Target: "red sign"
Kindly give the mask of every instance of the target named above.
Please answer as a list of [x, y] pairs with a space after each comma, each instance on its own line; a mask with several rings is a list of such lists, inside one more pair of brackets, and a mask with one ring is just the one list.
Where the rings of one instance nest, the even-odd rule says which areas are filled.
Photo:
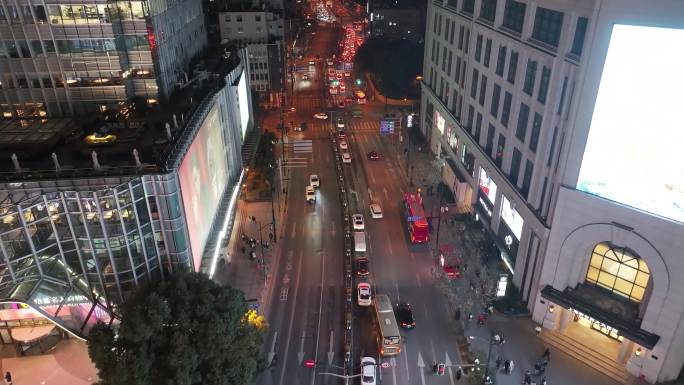
[[315, 361], [312, 359], [307, 359], [309, 360], [305, 360], [304, 363], [307, 368], [314, 368], [315, 366]]

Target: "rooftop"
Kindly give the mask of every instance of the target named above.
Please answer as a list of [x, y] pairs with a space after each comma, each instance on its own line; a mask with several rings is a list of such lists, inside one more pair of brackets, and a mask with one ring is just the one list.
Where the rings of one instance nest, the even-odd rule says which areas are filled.
[[17, 181], [72, 178], [79, 177], [148, 174], [168, 171], [166, 164], [178, 142], [183, 139], [187, 123], [206, 99], [224, 86], [225, 76], [239, 65], [240, 60], [235, 50], [224, 50], [210, 47], [205, 54], [198, 57], [187, 82], [178, 89], [167, 102], [148, 104], [146, 100], [122, 102], [118, 111], [108, 111], [97, 116], [74, 118], [17, 119], [0, 121], [0, 181]]

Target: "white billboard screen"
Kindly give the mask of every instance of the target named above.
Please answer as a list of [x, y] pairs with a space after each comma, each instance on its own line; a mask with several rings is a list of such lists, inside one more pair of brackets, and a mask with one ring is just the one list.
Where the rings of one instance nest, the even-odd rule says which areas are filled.
[[496, 198], [497, 186], [488, 175], [484, 168], [480, 169], [479, 183], [479, 187], [488, 198], [493, 205], [496, 204]]
[[248, 90], [246, 78], [247, 74], [243, 72], [239, 81], [238, 86], [238, 99], [240, 114], [241, 133], [241, 137], [244, 139], [246, 131], [248, 127], [250, 115], [250, 109], [248, 95], [249, 90]]
[[595, 105], [577, 185], [580, 190], [684, 223], [684, 152], [680, 146], [684, 141], [684, 120], [680, 114], [684, 105], [682, 93], [684, 89], [684, 29], [675, 29], [625, 25], [614, 25]]
[[524, 223], [524, 220], [506, 197], [505, 195], [502, 195], [501, 217], [511, 230], [517, 239], [520, 240]]
[[188, 232], [192, 249], [195, 271], [199, 270], [201, 259], [212, 224], [216, 209], [225, 189], [227, 181], [227, 166], [224, 154], [224, 146], [223, 131], [219, 114], [219, 107], [217, 103], [209, 112], [198, 133], [181, 163], [179, 170], [180, 182]]

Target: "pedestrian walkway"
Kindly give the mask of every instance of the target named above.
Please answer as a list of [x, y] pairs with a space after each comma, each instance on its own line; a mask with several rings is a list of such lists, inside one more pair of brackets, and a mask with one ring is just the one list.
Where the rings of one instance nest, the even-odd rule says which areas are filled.
[[[490, 366], [496, 385], [518, 385], [522, 383], [525, 370], [534, 370], [534, 364], [540, 361], [546, 346], [535, 330], [536, 325], [529, 316], [509, 317], [499, 313], [488, 314], [485, 323], [478, 327], [477, 316], [484, 313], [488, 295], [493, 295], [497, 273], [497, 261], [492, 261], [486, 266], [483, 261], [480, 243], [486, 236], [482, 230], [459, 219], [451, 213], [443, 214], [439, 224], [440, 204], [444, 203], [437, 192], [437, 187], [441, 181], [438, 164], [434, 157], [425, 151], [417, 152], [417, 146], [411, 146], [410, 164], [413, 168], [413, 180], [415, 189], [423, 190], [426, 215], [432, 217], [431, 247], [435, 264], [435, 272], [440, 278], [437, 284], [447, 298], [452, 312], [455, 316], [458, 308], [464, 337], [461, 341], [468, 341], [473, 358], [479, 356], [481, 364], [486, 364], [487, 358], [493, 333], [503, 336], [506, 342], [502, 344], [495, 343], [491, 345]], [[544, 374], [548, 385], [574, 385], [581, 384], [604, 385], [618, 385], [619, 383], [557, 349], [550, 347], [551, 360]], [[439, 248], [436, 244], [437, 228], [439, 228], [439, 244], [452, 246], [460, 261], [461, 278], [454, 280], [448, 280], [439, 263]], [[496, 361], [499, 356], [503, 360], [514, 360], [514, 368], [511, 374], [504, 374], [502, 365], [501, 370], [496, 370]], [[532, 376], [537, 384], [541, 383], [542, 376]], [[630, 377], [630, 382], [639, 383], [636, 379]], [[469, 312], [473, 315], [472, 320], [468, 321]], [[431, 186], [433, 194], [427, 194]]]
[[[88, 355], [87, 343], [74, 339], [67, 339], [59, 342], [55, 348], [47, 354], [31, 356], [16, 356], [16, 352], [11, 352], [13, 356], [1, 359], [0, 364], [2, 373], [11, 372], [14, 385], [44, 384], [49, 385], [89, 385], [98, 381], [97, 370]], [[12, 349], [11, 345], [5, 345], [2, 349]]]

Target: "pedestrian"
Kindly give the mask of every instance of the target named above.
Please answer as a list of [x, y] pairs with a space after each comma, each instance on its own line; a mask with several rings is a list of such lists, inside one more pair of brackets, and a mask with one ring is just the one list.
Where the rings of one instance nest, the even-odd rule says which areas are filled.
[[507, 375], [509, 373], [510, 367], [510, 360], [505, 360], [504, 363], [504, 371]]
[[5, 375], [5, 381], [7, 385], [12, 385], [12, 376], [10, 372], [8, 370]]
[[511, 359], [508, 372], [509, 374], [513, 371], [514, 367], [514, 361], [512, 360]]
[[550, 351], [548, 347], [543, 351], [542, 358], [548, 360], [550, 360]]
[[543, 377], [541, 380], [540, 385], [547, 385], [547, 382], [546, 377]]
[[460, 380], [462, 376], [462, 368], [459, 366], [456, 372], [456, 380]]
[[531, 374], [530, 370], [526, 370], [524, 374], [524, 383], [526, 384], [530, 384], [531, 382]]
[[500, 369], [502, 362], [502, 358], [500, 357], [498, 357], [495, 362], [496, 366], [497, 371], [499, 369]]
[[455, 312], [455, 320], [458, 321], [460, 320], [461, 314], [461, 309], [462, 308], [458, 307]]

